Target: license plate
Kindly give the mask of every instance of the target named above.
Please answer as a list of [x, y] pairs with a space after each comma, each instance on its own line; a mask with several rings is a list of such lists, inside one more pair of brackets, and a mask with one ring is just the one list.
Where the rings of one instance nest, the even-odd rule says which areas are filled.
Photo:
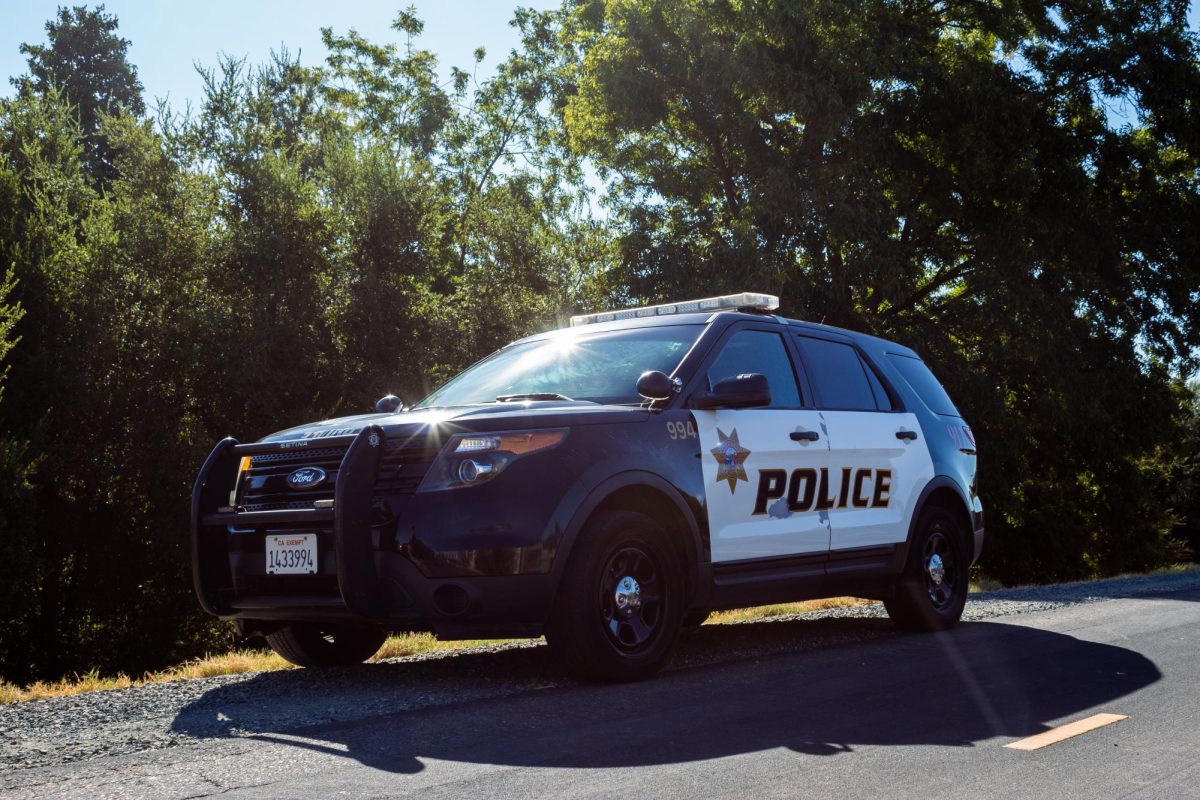
[[266, 573], [271, 574], [313, 574], [317, 572], [317, 534], [307, 534], [277, 535], [269, 534], [266, 538]]

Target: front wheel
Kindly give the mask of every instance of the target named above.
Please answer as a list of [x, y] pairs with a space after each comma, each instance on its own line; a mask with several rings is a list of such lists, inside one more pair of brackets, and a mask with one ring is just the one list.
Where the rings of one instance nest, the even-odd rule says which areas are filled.
[[272, 650], [287, 661], [302, 667], [319, 667], [352, 665], [365, 661], [377, 652], [387, 638], [387, 631], [375, 626], [340, 623], [290, 623], [264, 637]]
[[588, 680], [627, 681], [643, 679], [657, 672], [671, 655], [680, 630], [683, 613], [683, 584], [680, 560], [665, 531], [654, 519], [636, 512], [618, 511], [601, 513], [583, 531], [565, 571], [556, 606], [547, 625], [546, 638], [553, 651], [572, 674]]
[[948, 629], [958, 622], [964, 609], [968, 586], [968, 569], [970, 562], [964, 549], [965, 535], [956, 519], [946, 510], [936, 507], [928, 507], [920, 513], [905, 570], [897, 582], [893, 597], [883, 602], [894, 624], [903, 631], [932, 631]]

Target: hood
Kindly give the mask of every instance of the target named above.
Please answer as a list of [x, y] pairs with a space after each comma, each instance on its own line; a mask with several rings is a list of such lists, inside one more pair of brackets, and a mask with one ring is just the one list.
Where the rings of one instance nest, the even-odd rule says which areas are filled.
[[402, 434], [408, 438], [426, 429], [437, 428], [449, 433], [498, 431], [526, 428], [562, 427], [577, 425], [645, 421], [651, 413], [647, 408], [604, 405], [583, 401], [521, 401], [446, 408], [423, 409], [390, 413], [373, 413], [335, 418], [294, 427], [271, 434], [260, 441], [267, 442], [322, 438], [356, 434], [368, 425], [380, 425], [387, 435]]

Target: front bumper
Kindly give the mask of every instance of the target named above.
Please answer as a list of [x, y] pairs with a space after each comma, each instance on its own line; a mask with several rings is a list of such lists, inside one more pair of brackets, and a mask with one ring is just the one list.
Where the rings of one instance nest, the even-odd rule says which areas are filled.
[[[229, 492], [237, 480], [237, 464], [242, 457], [274, 453], [305, 445], [294, 441], [242, 445], [232, 438], [220, 441], [206, 460], [193, 490], [191, 520], [193, 578], [196, 593], [205, 612], [224, 618], [251, 621], [316, 621], [349, 620], [372, 621], [397, 630], [432, 630], [441, 638], [501, 638], [539, 635], [553, 600], [554, 584], [549, 571], [520, 574], [431, 576], [420, 570], [405, 545], [392, 550], [380, 546], [386, 537], [373, 517], [374, 492], [384, 440], [383, 429], [371, 425], [354, 436], [323, 438], [321, 447], [347, 446], [336, 480], [333, 508], [240, 512], [229, 504]], [[318, 539], [319, 571], [313, 576], [266, 576], [262, 544], [267, 532], [316, 532]]]

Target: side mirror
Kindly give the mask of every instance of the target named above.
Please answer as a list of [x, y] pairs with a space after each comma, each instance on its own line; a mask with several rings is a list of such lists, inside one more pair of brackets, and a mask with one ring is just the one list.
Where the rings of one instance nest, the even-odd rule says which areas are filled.
[[392, 394], [388, 394], [378, 400], [375, 405], [374, 409], [376, 413], [394, 413], [403, 407], [403, 401], [397, 396]]
[[732, 376], [721, 379], [713, 386], [712, 391], [694, 396], [691, 405], [698, 409], [763, 407], [771, 404], [771, 396], [767, 379], [759, 372]]
[[678, 389], [675, 382], [663, 372], [654, 370], [642, 373], [636, 384], [636, 389], [639, 395], [651, 401], [658, 401], [670, 399]]

